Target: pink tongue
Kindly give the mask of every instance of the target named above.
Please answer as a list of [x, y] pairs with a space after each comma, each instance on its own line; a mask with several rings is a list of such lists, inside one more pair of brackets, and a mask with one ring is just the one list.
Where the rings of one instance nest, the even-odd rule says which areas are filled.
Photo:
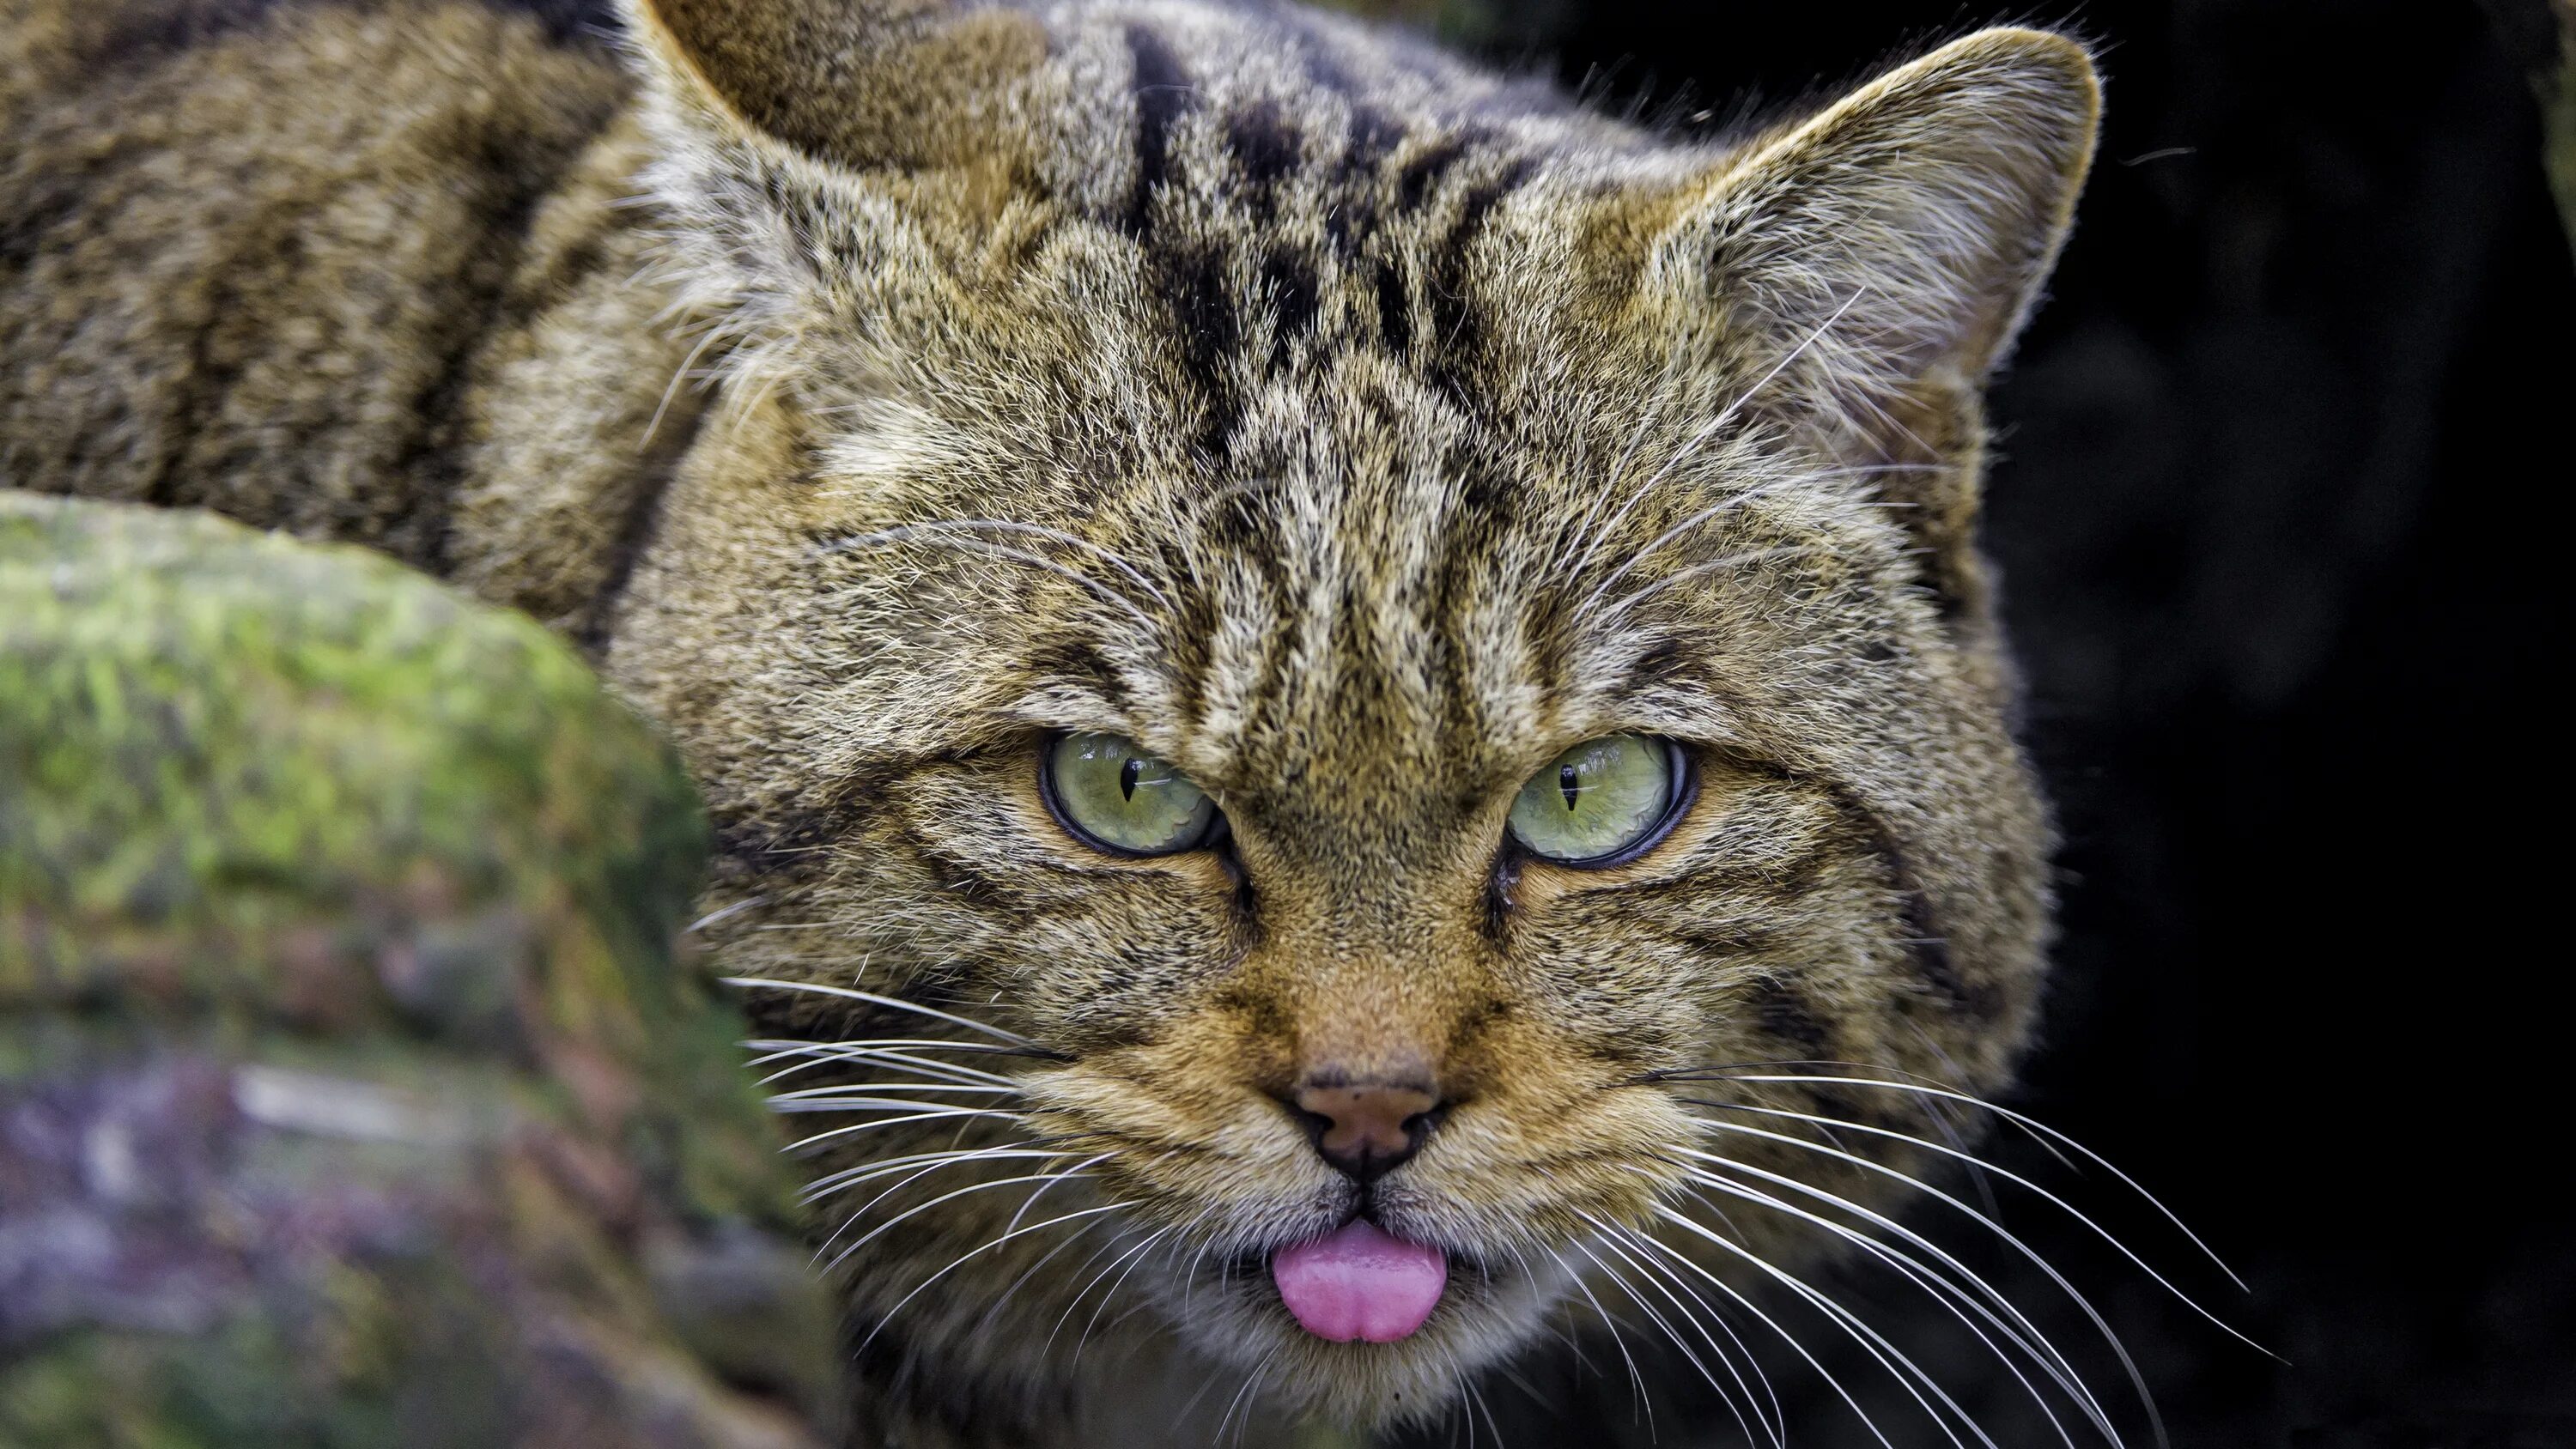
[[1437, 1304], [1445, 1287], [1447, 1264], [1441, 1249], [1398, 1240], [1363, 1220], [1355, 1220], [1332, 1235], [1278, 1251], [1273, 1258], [1274, 1279], [1286, 1308], [1308, 1332], [1330, 1341], [1394, 1342], [1418, 1330]]

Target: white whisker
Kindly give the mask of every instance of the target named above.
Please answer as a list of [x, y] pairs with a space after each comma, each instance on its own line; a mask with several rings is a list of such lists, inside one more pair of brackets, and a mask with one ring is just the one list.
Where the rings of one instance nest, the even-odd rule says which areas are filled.
[[[1039, 1173], [976, 1183], [953, 1190], [897, 1214], [855, 1239], [823, 1266], [827, 1273], [860, 1248], [909, 1219], [958, 1198], [1003, 1187], [1028, 1183], [1051, 1183], [1081, 1174], [1056, 1173]], [[852, 1221], [882, 1200], [886, 1193], [882, 1192], [852, 1217]]]
[[[1603, 1260], [1579, 1240], [1572, 1245], [1601, 1269], [1609, 1281], [1626, 1293], [1694, 1367], [1715, 1392], [1750, 1440], [1753, 1432], [1741, 1406], [1689, 1344], [1688, 1339], [1613, 1266]], [[1683, 1320], [1698, 1330], [1701, 1338], [1725, 1361], [1725, 1357], [1706, 1330], [1655, 1277], [1646, 1274], [1646, 1281], [1664, 1295]], [[1600, 1243], [1634, 1266], [1636, 1261], [1610, 1237], [1599, 1238]], [[1735, 1372], [1729, 1363], [1730, 1377]]]
[[[1623, 1241], [1628, 1235], [1584, 1210], [1577, 1213], [1595, 1228], [1603, 1245], [1637, 1268], [1657, 1288], [1708, 1345], [1744, 1397], [1741, 1406], [1692, 1354], [1693, 1364], [1711, 1384], [1750, 1440], [1753, 1436], [1753, 1422], [1761, 1422], [1764, 1435], [1779, 1449], [1786, 1435], [1785, 1420], [1775, 1393], [1764, 1377], [1765, 1395], [1770, 1398], [1772, 1417], [1764, 1419], [1750, 1383], [1745, 1380], [1734, 1359], [1709, 1330], [1708, 1323], [1716, 1323], [1759, 1375], [1749, 1350], [1713, 1306], [1662, 1265], [1634, 1254]], [[1671, 1286], [1678, 1286], [1705, 1315], [1693, 1314], [1672, 1294]]]
[[[910, 1115], [877, 1119], [833, 1129], [798, 1139], [780, 1150], [792, 1153], [847, 1136], [925, 1121], [988, 1119], [1016, 1123], [1022, 1121], [1017, 1114], [986, 1111], [957, 1106]], [[825, 1108], [807, 1108], [803, 1110], [830, 1110]]]
[[1617, 1321], [1592, 1293], [1580, 1274], [1553, 1249], [1548, 1249], [1575, 1287], [1591, 1305], [1609, 1332], [1627, 1368], [1632, 1387], [1632, 1412], [1642, 1412], [1651, 1439], [1653, 1435], [1653, 1408], [1642, 1373], [1626, 1346]]
[[[2248, 1286], [2181, 1218], [2126, 1172], [2070, 1136], [2024, 1114], [1974, 1096], [1943, 1087], [1905, 1083], [1867, 1077], [1792, 1075], [1753, 1075], [1725, 1072], [1696, 1079], [1792, 1084], [1826, 1084], [1870, 1087], [1917, 1094], [1985, 1110], [2045, 1140], [2061, 1144], [2108, 1172], [2158, 1212], [2204, 1256], [2242, 1290]], [[2240, 1334], [2239, 1338], [2261, 1351], [2270, 1353]], [[1678, 1074], [1670, 1080], [1684, 1080]]]
[[1057, 1159], [1069, 1155], [1061, 1149], [1045, 1149], [1022, 1143], [974, 1149], [953, 1149], [871, 1161], [819, 1177], [807, 1185], [802, 1196], [806, 1202], [820, 1201], [824, 1196], [926, 1163], [947, 1163], [1015, 1159]]
[[[2060, 1351], [1983, 1280], [1936, 1247], [1912, 1235], [1903, 1235], [2000, 1304], [2019, 1327], [2008, 1324], [1963, 1288], [1906, 1253], [1772, 1195], [1711, 1175], [1694, 1173], [1696, 1181], [1826, 1230], [1885, 1264], [1916, 1285], [1986, 1344], [2031, 1394], [2069, 1449], [2074, 1443], [2044, 1398], [2011, 1358], [1967, 1316], [1971, 1311], [2005, 1335], [2012, 1347], [2029, 1356], [2079, 1407], [2113, 1445], [2122, 1443], [2115, 1426]], [[1811, 1194], [1841, 1202], [1828, 1193]]]
[[1926, 1389], [1987, 1449], [2000, 1449], [1978, 1423], [1955, 1403], [1941, 1386], [1907, 1356], [1855, 1314], [1802, 1280], [1740, 1245], [1709, 1232], [1683, 1214], [1658, 1205], [1657, 1214], [1698, 1233], [1786, 1287], [1821, 1312], [1882, 1366], [1921, 1408], [1956, 1449], [1966, 1449], [1950, 1421], [1923, 1396]]
[[1097, 1165], [1115, 1155], [1113, 1151], [1100, 1153], [1073, 1165], [1034, 1190], [1006, 1225], [1006, 1231], [1017, 1228], [1039, 1198], [1059, 1183], [1080, 1178], [1087, 1179], [1086, 1169]]
[[1004, 1290], [985, 1311], [969, 1334], [970, 1338], [981, 1334], [996, 1322], [1002, 1310], [1017, 1292], [1059, 1255], [1075, 1246], [1101, 1224], [1101, 1220], [1095, 1219], [1086, 1223], [1063, 1242], [1042, 1255]]
[[[2127, 1244], [2056, 1193], [2022, 1175], [1964, 1151], [1892, 1129], [1781, 1109], [1693, 1098], [1683, 1100], [1706, 1107], [1786, 1118], [1901, 1141], [1960, 1161], [2034, 1193], [2074, 1219], [2196, 1313], [2242, 1341], [2251, 1342], [2155, 1269]], [[1965, 1209], [1962, 1204], [1915, 1178], [1849, 1153], [1783, 1134], [1772, 1134], [1734, 1124], [1706, 1123], [1713, 1129], [1769, 1137], [1809, 1150], [1839, 1157], [1897, 1178]], [[1990, 1219], [1972, 1213], [1999, 1233], [2003, 1230]]]
[[721, 979], [724, 984], [740, 987], [783, 990], [825, 995], [913, 1013], [951, 1023], [1043, 1055], [1055, 1055], [1028, 1038], [1001, 1028], [926, 1006], [869, 992], [819, 983], [755, 977], [729, 976]]
[[911, 1091], [992, 1095], [1017, 1095], [1017, 1088], [940, 1082], [907, 1081], [835, 1084], [802, 1088], [771, 1095], [766, 1099], [773, 1103], [823, 1098], [837, 1093]]
[[[1650, 1234], [1632, 1234], [1633, 1241], [1664, 1254], [1709, 1282], [1764, 1324], [1806, 1362], [1854, 1413], [1883, 1449], [1896, 1449], [1892, 1442], [1850, 1392], [1797, 1337], [1745, 1295], [1678, 1250]], [[1767, 1269], [1769, 1265], [1748, 1250], [1722, 1237], [1670, 1208], [1658, 1205], [1655, 1213], [1716, 1244]]]
[[[1117, 1271], [1122, 1263], [1126, 1265], [1109, 1287], [1094, 1310], [1077, 1342], [1071, 1362], [1077, 1366], [1094, 1330], [1098, 1328], [1101, 1318], [1127, 1280], [1145, 1260], [1144, 1255], [1161, 1238], [1171, 1230], [1167, 1227], [1147, 1237], [1129, 1252], [1114, 1260], [1103, 1273], [1104, 1278], [1109, 1271]], [[1078, 1306], [1080, 1294], [1074, 1302]]]
[[998, 1236], [961, 1255], [920, 1283], [881, 1316], [877, 1328], [871, 1330], [858, 1346], [858, 1351], [863, 1351], [895, 1316], [917, 1296], [964, 1263], [1013, 1239], [1067, 1222], [1085, 1219], [1127, 1208], [1125, 1203], [1109, 1203], [1069, 1213]]

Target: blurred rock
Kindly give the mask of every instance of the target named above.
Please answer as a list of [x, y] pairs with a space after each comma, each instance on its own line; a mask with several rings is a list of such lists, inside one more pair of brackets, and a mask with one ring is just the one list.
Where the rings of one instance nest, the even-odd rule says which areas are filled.
[[734, 1044], [742, 1030], [674, 943], [705, 858], [706, 831], [688, 782], [661, 743], [546, 632], [356, 549], [315, 548], [210, 519], [0, 494], [0, 1253], [0, 1444], [31, 1449], [445, 1445], [806, 1449], [823, 1443], [835, 1372], [831, 1318], [793, 1243], [791, 1193]]

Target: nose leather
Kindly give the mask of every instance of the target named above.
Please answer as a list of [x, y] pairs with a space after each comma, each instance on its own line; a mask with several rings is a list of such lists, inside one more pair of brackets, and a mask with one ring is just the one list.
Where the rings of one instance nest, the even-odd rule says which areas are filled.
[[1317, 1152], [1334, 1168], [1365, 1184], [1413, 1157], [1428, 1134], [1440, 1099], [1420, 1083], [1335, 1082], [1302, 1086], [1294, 1093], [1293, 1104], [1311, 1132]]

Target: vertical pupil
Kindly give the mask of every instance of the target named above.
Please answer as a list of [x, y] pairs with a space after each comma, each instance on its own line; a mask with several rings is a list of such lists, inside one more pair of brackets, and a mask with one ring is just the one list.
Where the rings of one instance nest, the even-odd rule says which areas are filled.
[[1565, 763], [1560, 766], [1559, 779], [1560, 789], [1570, 812], [1576, 809], [1580, 787], [1578, 767], [1572, 763]]
[[1145, 767], [1145, 761], [1140, 757], [1131, 756], [1121, 766], [1119, 781], [1123, 799], [1132, 801], [1136, 786]]

